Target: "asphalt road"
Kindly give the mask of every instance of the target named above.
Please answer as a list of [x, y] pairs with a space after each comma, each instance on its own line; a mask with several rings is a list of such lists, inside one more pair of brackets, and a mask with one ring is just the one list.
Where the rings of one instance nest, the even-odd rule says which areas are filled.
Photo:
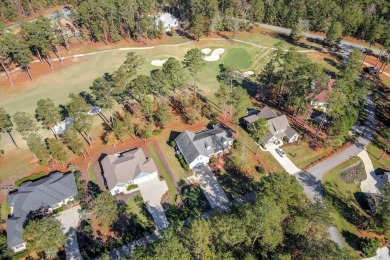
[[[254, 23], [258, 26], [262, 28], [287, 34], [290, 34], [291, 30], [292, 29], [282, 27], [265, 24], [259, 23]], [[366, 46], [354, 43], [344, 40], [343, 39], [340, 43], [340, 45], [348, 46], [354, 48], [365, 49], [368, 47]], [[304, 35], [306, 38], [310, 38], [323, 40], [325, 37], [313, 34], [314, 33], [304, 33]], [[380, 50], [376, 48], [371, 48], [371, 49], [373, 53], [378, 55], [380, 52]]]

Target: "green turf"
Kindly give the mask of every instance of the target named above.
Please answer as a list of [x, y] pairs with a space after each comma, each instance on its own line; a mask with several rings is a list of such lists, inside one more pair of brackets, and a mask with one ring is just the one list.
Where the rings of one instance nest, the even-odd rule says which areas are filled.
[[92, 182], [97, 183], [97, 181], [95, 173], [92, 165], [90, 165], [88, 166], [88, 170], [89, 180]]
[[128, 207], [128, 211], [129, 213], [133, 213], [137, 215], [143, 223], [144, 222], [148, 222], [148, 220], [144, 214], [143, 214], [141, 209], [139, 205], [139, 202], [136, 201], [136, 195], [132, 196], [126, 201], [126, 203]]
[[252, 63], [252, 60], [251, 56], [247, 50], [243, 48], [231, 48], [225, 55], [224, 59], [224, 63], [225, 65], [233, 67], [239, 70], [248, 69], [249, 69]]
[[153, 144], [151, 143], [152, 144], [148, 144], [148, 148], [155, 163], [159, 171], [159, 172], [163, 177], [166, 182], [168, 187], [171, 194], [171, 202], [173, 203], [175, 200], [178, 193], [178, 192], [173, 181], [158, 156]]
[[0, 206], [1, 206], [0, 211], [1, 209], [0, 214], [0, 219], [4, 221], [6, 221], [8, 218], [9, 210], [8, 206], [8, 202], [7, 199], [3, 201]]
[[283, 146], [282, 148], [290, 159], [299, 169], [303, 169], [311, 163], [321, 158], [326, 155], [327, 151], [328, 150], [321, 149], [318, 151], [316, 151], [310, 148], [307, 142], [301, 141], [300, 140], [299, 144], [294, 144], [286, 146]]

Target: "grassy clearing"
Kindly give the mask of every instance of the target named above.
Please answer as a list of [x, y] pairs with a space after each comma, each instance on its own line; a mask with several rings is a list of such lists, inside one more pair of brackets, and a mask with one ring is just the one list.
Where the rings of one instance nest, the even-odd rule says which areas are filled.
[[286, 146], [282, 147], [282, 148], [290, 159], [298, 168], [302, 169], [309, 165], [311, 163], [325, 156], [333, 148], [321, 149], [320, 149], [316, 151], [310, 148], [307, 142], [302, 141], [301, 140], [299, 144], [293, 144]]
[[183, 179], [188, 178], [186, 177], [191, 176], [187, 173], [185, 171], [180, 164], [179, 160], [176, 158], [174, 148], [165, 143], [167, 142], [161, 143], [160, 141], [160, 147], [162, 151], [176, 178], [178, 182]]
[[361, 192], [359, 183], [346, 184], [340, 177], [340, 171], [356, 163], [361, 162], [360, 158], [355, 157], [352, 159], [347, 161], [336, 167], [327, 173], [323, 181], [326, 197], [332, 206], [331, 210], [331, 214], [334, 220], [335, 224], [343, 239], [346, 247], [354, 251], [357, 255], [359, 251], [357, 250], [358, 234], [358, 228], [369, 216], [361, 206], [364, 205], [364, 194]]
[[137, 215], [142, 222], [147, 222], [148, 220], [144, 214], [142, 213], [142, 209], [140, 208], [139, 203], [137, 200], [137, 195], [133, 195], [135, 196], [131, 196], [126, 202], [127, 207], [128, 205], [128, 211], [129, 213], [133, 213]]
[[376, 146], [370, 143], [367, 147], [367, 151], [372, 162], [376, 173], [378, 174], [382, 174], [385, 170], [385, 169], [390, 170], [390, 160], [389, 156], [385, 155], [384, 154], [380, 160], [378, 160], [381, 156], [383, 154], [383, 150], [380, 149]]
[[178, 194], [178, 192], [173, 181], [158, 156], [153, 144], [151, 142], [149, 145], [148, 143], [148, 148], [155, 163], [159, 171], [159, 172], [163, 177], [166, 182], [168, 187], [171, 194], [171, 202], [174, 202], [177, 194]]
[[3, 201], [0, 206], [1, 207], [0, 210], [0, 218], [2, 221], [6, 221], [8, 218], [9, 210], [8, 206], [8, 202], [7, 199]]
[[88, 168], [88, 173], [89, 179], [90, 181], [95, 183], [96, 185], [97, 181], [96, 177], [93, 167], [93, 165], [89, 165]]

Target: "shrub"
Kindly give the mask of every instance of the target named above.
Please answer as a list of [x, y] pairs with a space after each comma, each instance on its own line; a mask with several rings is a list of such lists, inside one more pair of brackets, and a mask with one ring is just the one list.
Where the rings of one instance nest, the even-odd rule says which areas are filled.
[[153, 137], [154, 136], [161, 134], [162, 130], [163, 129], [156, 129], [158, 130], [154, 130], [152, 133]]
[[364, 181], [367, 177], [364, 166], [362, 162], [359, 162], [359, 163], [346, 168], [341, 171], [340, 172], [340, 176], [343, 181], [347, 183], [352, 183], [356, 181], [360, 182]]
[[256, 171], [261, 174], [264, 174], [266, 171], [264, 167], [260, 166], [256, 166]]
[[170, 143], [173, 148], [176, 148], [177, 145], [175, 140], [172, 140], [171, 143]]
[[376, 252], [378, 248], [380, 242], [378, 238], [361, 238], [359, 242], [359, 245], [363, 253], [368, 257], [370, 257], [376, 255]]
[[27, 176], [16, 181], [15, 184], [16, 186], [20, 186], [23, 183], [27, 181], [32, 181], [40, 178], [46, 175], [45, 174], [42, 170], [41, 172], [35, 173], [29, 176]]
[[127, 187], [127, 191], [129, 191], [133, 189], [138, 188], [138, 184], [132, 184]]
[[54, 209], [53, 210], [53, 214], [57, 214], [63, 211], [64, 211], [64, 206], [61, 206], [61, 207]]

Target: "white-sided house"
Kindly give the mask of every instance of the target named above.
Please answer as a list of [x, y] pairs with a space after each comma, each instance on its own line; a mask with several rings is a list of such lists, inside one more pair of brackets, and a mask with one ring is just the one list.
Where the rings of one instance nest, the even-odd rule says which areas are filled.
[[176, 149], [178, 154], [182, 154], [190, 169], [192, 169], [197, 166], [209, 164], [210, 157], [217, 157], [229, 152], [234, 140], [232, 134], [230, 130], [224, 127], [218, 127], [211, 130], [207, 130], [196, 133], [188, 131], [183, 132], [175, 139], [176, 143]]
[[125, 192], [128, 186], [132, 184], [137, 184], [151, 179], [158, 174], [157, 168], [153, 159], [151, 158], [147, 158], [141, 148], [137, 148], [132, 150], [106, 155], [101, 162], [103, 174], [105, 178], [107, 187], [112, 195], [120, 193]]
[[178, 27], [179, 26], [179, 22], [178, 21], [172, 14], [168, 13], [159, 13], [155, 18], [156, 26], [158, 26], [159, 22], [163, 22], [162, 23], [166, 32], [170, 31], [172, 27], [174, 29]]
[[8, 204], [10, 208], [10, 213], [11, 217], [7, 220], [7, 247], [16, 253], [26, 249], [26, 243], [23, 239], [23, 230], [27, 223], [34, 215], [41, 214], [44, 212], [50, 212], [54, 209], [58, 208], [74, 199], [74, 196], [78, 193], [76, 184], [74, 174], [64, 174], [57, 172], [50, 175], [49, 176], [33, 182], [29, 181], [22, 184], [17, 191], [8, 195]]
[[243, 120], [248, 130], [250, 129], [255, 122], [261, 118], [267, 120], [269, 127], [269, 131], [267, 135], [263, 139], [261, 142], [261, 145], [266, 148], [268, 144], [280, 142], [284, 140], [290, 143], [298, 140], [299, 136], [291, 127], [286, 116], [284, 115], [279, 116], [266, 105], [261, 111], [252, 110], [251, 115], [243, 118]]
[[[333, 86], [336, 81], [336, 80], [331, 78], [328, 82], [327, 85], [326, 89], [323, 89], [321, 90], [317, 93], [314, 92], [309, 94], [308, 98], [310, 101], [310, 105], [314, 107], [315, 108], [319, 108], [326, 109], [326, 105], [328, 104], [328, 95], [329, 91], [333, 88]], [[315, 84], [315, 88], [320, 88], [316, 86]], [[317, 91], [316, 89], [313, 91]]]

